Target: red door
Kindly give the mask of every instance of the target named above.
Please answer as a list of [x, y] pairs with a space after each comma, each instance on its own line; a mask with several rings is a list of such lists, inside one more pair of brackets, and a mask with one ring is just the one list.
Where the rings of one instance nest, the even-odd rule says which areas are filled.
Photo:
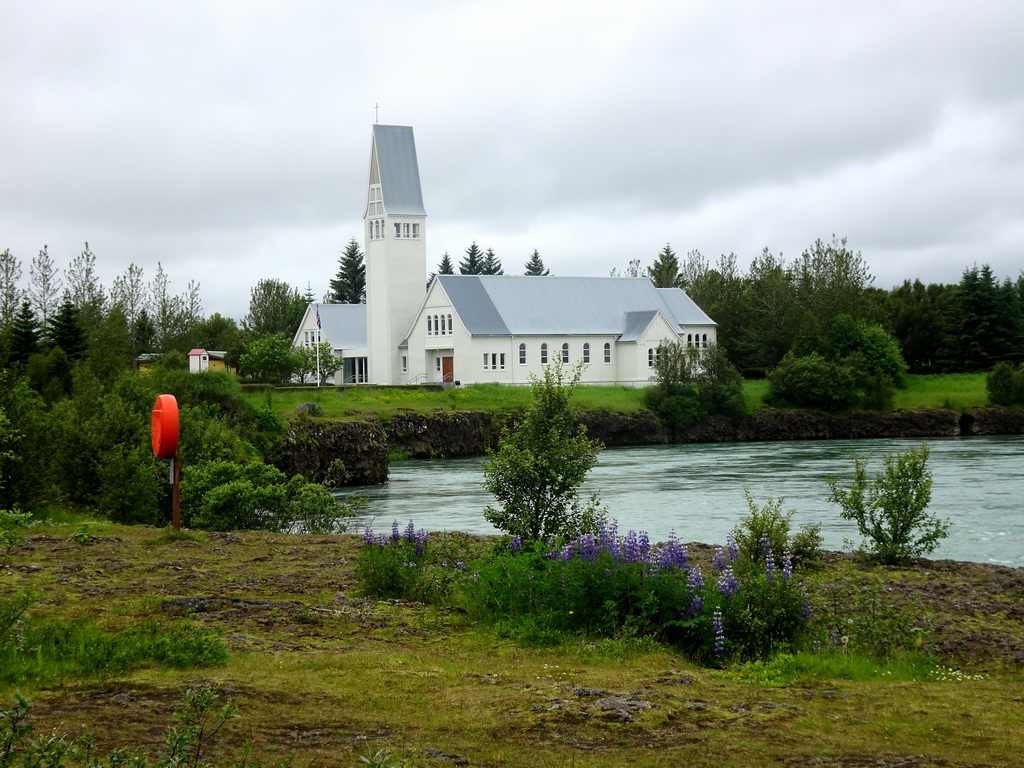
[[451, 382], [454, 380], [453, 371], [453, 356], [442, 357], [442, 382]]

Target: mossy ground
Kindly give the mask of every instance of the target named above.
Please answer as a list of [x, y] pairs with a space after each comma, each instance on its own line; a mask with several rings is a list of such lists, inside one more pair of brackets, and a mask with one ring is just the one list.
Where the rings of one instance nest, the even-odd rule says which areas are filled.
[[[157, 669], [16, 689], [34, 701], [37, 728], [75, 735], [84, 726], [98, 735], [101, 749], [124, 746], [153, 751], [166, 733], [185, 686], [197, 681], [218, 686], [223, 698], [237, 704], [242, 718], [229, 725], [211, 758], [227, 758], [249, 739], [255, 758], [281, 758], [293, 752], [298, 765], [348, 766], [381, 749], [411, 755], [411, 765], [445, 765], [438, 759], [460, 757], [477, 766], [804, 766], [999, 766], [1019, 764], [1024, 750], [1024, 570], [935, 560], [879, 571], [894, 601], [916, 601], [934, 617], [943, 663], [982, 679], [913, 680], [907, 677], [858, 679], [798, 677], [769, 685], [756, 684], [743, 670], [714, 671], [694, 666], [671, 650], [641, 641], [575, 641], [555, 649], [526, 649], [467, 622], [461, 615], [415, 604], [362, 597], [353, 579], [353, 564], [361, 541], [356, 536], [294, 536], [258, 533], [171, 535], [159, 529], [95, 524], [88, 547], [69, 541], [74, 526], [35, 527], [0, 575], [0, 597], [26, 588], [43, 596], [34, 613], [57, 618], [91, 616], [109, 629], [154, 617], [169, 623], [188, 619], [221, 632], [230, 653], [226, 666], [182, 671]], [[833, 555], [814, 579], [860, 579], [870, 570], [845, 556]], [[7, 685], [0, 693], [8, 706], [16, 688]]]

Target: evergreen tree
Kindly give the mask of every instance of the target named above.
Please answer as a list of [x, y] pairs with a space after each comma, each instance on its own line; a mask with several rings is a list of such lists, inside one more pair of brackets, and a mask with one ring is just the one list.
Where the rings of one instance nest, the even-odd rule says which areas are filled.
[[482, 274], [482, 270], [484, 257], [474, 240], [466, 250], [466, 257], [460, 261], [459, 269], [461, 275], [477, 275]]
[[488, 248], [485, 254], [481, 268], [480, 274], [487, 275], [503, 275], [503, 268], [500, 261], [496, 256], [492, 248]]
[[54, 346], [63, 350], [69, 360], [73, 361], [83, 358], [87, 350], [86, 334], [80, 319], [80, 310], [72, 302], [69, 294], [65, 292], [63, 300], [56, 312], [50, 319], [47, 329], [47, 340]]
[[679, 286], [679, 265], [678, 258], [669, 243], [660, 251], [654, 263], [648, 270], [648, 274], [656, 286], [660, 288], [671, 288]]
[[330, 303], [356, 304], [365, 302], [366, 274], [364, 259], [364, 255], [361, 251], [357, 240], [353, 237], [348, 243], [339, 260], [339, 269], [335, 278], [330, 281], [330, 292], [327, 297]]
[[10, 362], [15, 363], [25, 363], [31, 355], [39, 351], [40, 331], [36, 317], [28, 301], [23, 301], [20, 308], [13, 321], [10, 338]]
[[529, 260], [524, 264], [525, 270], [524, 274], [528, 276], [548, 276], [551, 272], [545, 268], [539, 253], [535, 248]]
[[155, 352], [157, 333], [156, 328], [146, 308], [142, 308], [131, 325], [131, 333], [132, 345], [136, 356], [140, 354]]
[[451, 258], [446, 250], [438, 267], [436, 274], [441, 275], [451, 275], [455, 274]]
[[1014, 343], [1018, 334], [1013, 284], [1008, 282], [1001, 286], [996, 281], [989, 266], [984, 264], [980, 269], [976, 266], [965, 271], [946, 311], [946, 346], [944, 350], [944, 363], [948, 369], [958, 371], [987, 370], [999, 361], [1015, 359]]

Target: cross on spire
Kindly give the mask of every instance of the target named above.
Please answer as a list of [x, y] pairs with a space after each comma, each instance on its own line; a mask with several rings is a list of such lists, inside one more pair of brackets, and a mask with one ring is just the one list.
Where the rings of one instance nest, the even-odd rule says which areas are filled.
[[375, 123], [379, 123], [379, 111], [380, 105], [376, 103], [375, 104], [374, 108], [375, 110]]

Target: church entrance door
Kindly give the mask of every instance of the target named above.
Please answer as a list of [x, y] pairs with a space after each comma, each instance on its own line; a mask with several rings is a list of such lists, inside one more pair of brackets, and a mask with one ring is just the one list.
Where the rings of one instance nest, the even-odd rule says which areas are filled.
[[453, 360], [453, 356], [442, 356], [442, 381], [449, 383], [454, 380], [453, 369], [454, 371]]

